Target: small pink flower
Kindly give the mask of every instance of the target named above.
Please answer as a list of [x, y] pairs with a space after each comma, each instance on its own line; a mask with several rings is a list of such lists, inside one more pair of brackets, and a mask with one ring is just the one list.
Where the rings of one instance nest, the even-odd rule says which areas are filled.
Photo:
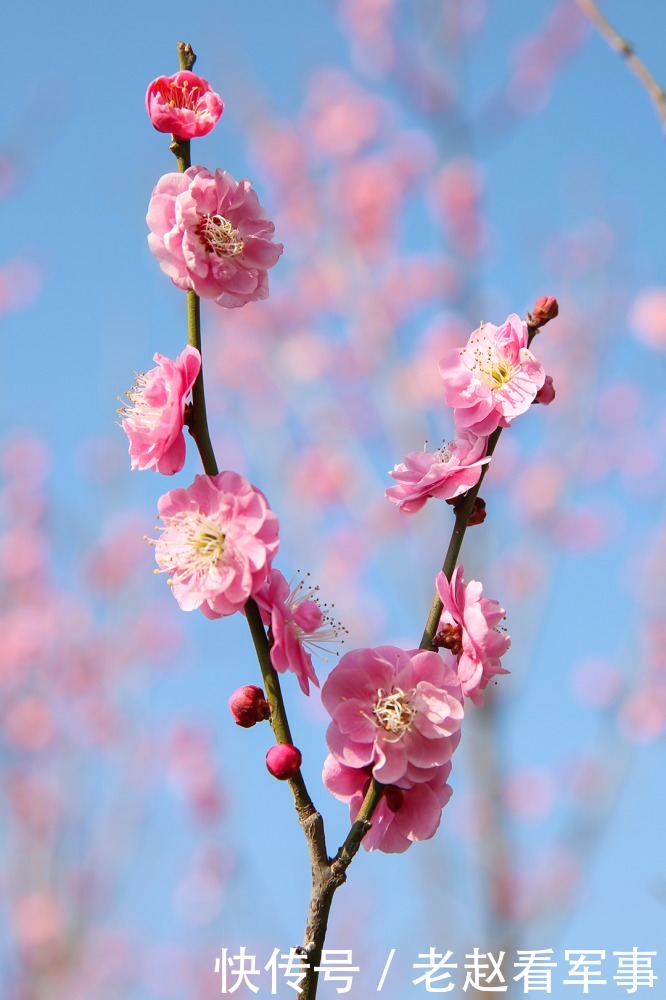
[[147, 216], [150, 232], [148, 240], [150, 248], [163, 270], [180, 289], [195, 291], [200, 297], [212, 299], [224, 307], [236, 307], [268, 297], [267, 270], [277, 262], [283, 250], [282, 244], [273, 243], [274, 226], [263, 210], [249, 180], [236, 182], [231, 175], [218, 169], [214, 175], [201, 166], [192, 166], [183, 173], [170, 173], [162, 176], [153, 192]]
[[129, 451], [132, 469], [153, 469], [165, 475], [175, 474], [183, 467], [186, 451], [183, 429], [186, 398], [193, 387], [201, 367], [200, 353], [193, 347], [187, 346], [175, 362], [156, 353], [153, 357], [159, 366], [143, 374], [137, 375], [135, 388], [126, 393], [132, 405], [119, 411], [122, 418], [122, 426], [129, 439]]
[[444, 607], [440, 620], [437, 641], [459, 657], [458, 674], [464, 695], [478, 705], [483, 704], [482, 692], [493, 676], [509, 672], [500, 665], [500, 658], [510, 646], [510, 637], [496, 627], [506, 614], [497, 601], [481, 597], [483, 584], [471, 580], [466, 586], [463, 578], [464, 568], [460, 564], [455, 570], [450, 583], [442, 571], [436, 577], [436, 587]]
[[480, 477], [483, 465], [491, 460], [485, 457], [487, 439], [463, 432], [459, 438], [444, 445], [436, 453], [414, 452], [408, 454], [403, 464], [397, 465], [389, 474], [400, 484], [385, 490], [386, 498], [398, 504], [400, 510], [406, 513], [414, 513], [422, 508], [429, 498], [453, 499], [476, 485]]
[[272, 643], [270, 656], [273, 667], [280, 673], [290, 670], [295, 673], [303, 692], [309, 695], [309, 681], [319, 686], [308, 647], [317, 649], [321, 648], [321, 643], [335, 641], [342, 629], [322, 608], [315, 596], [315, 589], [306, 588], [302, 580], [292, 590], [280, 570], [272, 569], [264, 585], [254, 596], [261, 611], [265, 624], [269, 625]]
[[162, 535], [154, 543], [156, 560], [161, 571], [171, 574], [172, 591], [181, 608], [187, 611], [200, 607], [206, 616], [213, 618], [231, 614], [242, 609], [247, 600], [263, 585], [279, 543], [277, 517], [270, 509], [263, 494], [237, 473], [226, 471], [214, 476], [197, 475], [191, 487], [172, 490], [160, 498], [157, 509], [163, 522]]
[[458, 678], [453, 667], [433, 652], [420, 650], [406, 652], [391, 645], [371, 649], [359, 649], [347, 653], [332, 671], [322, 689], [322, 703], [333, 719], [326, 734], [330, 752], [341, 763], [354, 768], [372, 767], [375, 778], [383, 784], [409, 783], [429, 780], [437, 767], [449, 760], [457, 742], [457, 734], [463, 717], [462, 694]]
[[[439, 826], [442, 810], [452, 795], [452, 788], [446, 783], [451, 771], [451, 764], [447, 763], [437, 768], [432, 777], [425, 781], [403, 787], [392, 785], [387, 788], [373, 814], [370, 829], [363, 839], [363, 845], [367, 851], [378, 849], [387, 853], [402, 853], [414, 842], [431, 838]], [[350, 804], [350, 817], [353, 824], [357, 816], [371, 779], [367, 770], [347, 767], [329, 755], [324, 764], [323, 781], [326, 788], [337, 798]]]
[[160, 132], [169, 133], [180, 139], [191, 139], [206, 135], [215, 127], [222, 113], [224, 106], [222, 99], [210, 86], [207, 81], [191, 71], [182, 70], [169, 77], [165, 76], [159, 77], [148, 86], [146, 97], [146, 107], [153, 126]]
[[440, 373], [444, 382], [446, 403], [454, 408], [454, 417], [457, 427], [481, 436], [488, 436], [499, 427], [507, 427], [514, 418], [527, 410], [544, 382], [545, 374], [543, 367], [527, 348], [528, 326], [515, 314], [511, 314], [501, 328], [487, 322], [473, 332], [465, 348], [449, 351], [440, 362]]

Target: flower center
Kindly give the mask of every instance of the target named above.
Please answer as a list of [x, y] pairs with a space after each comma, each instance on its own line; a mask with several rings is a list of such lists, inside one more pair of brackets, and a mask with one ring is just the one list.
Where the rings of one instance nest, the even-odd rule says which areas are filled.
[[452, 456], [447, 443], [443, 442], [442, 446], [435, 452], [435, 457], [437, 462], [442, 464], [446, 464], [450, 461]]
[[471, 369], [483, 383], [489, 386], [492, 391], [499, 390], [509, 383], [520, 367], [515, 368], [507, 358], [499, 355], [494, 344], [487, 337], [479, 336], [471, 341], [471, 352], [473, 360]]
[[118, 408], [118, 413], [122, 419], [130, 420], [136, 430], [153, 430], [161, 418], [163, 411], [163, 406], [156, 406], [147, 399], [144, 391], [150, 384], [144, 373], [136, 373], [135, 384], [133, 388], [124, 393], [131, 405]]
[[504, 359], [497, 359], [495, 364], [486, 369], [486, 374], [489, 380], [491, 389], [495, 390], [500, 388], [511, 380], [513, 373], [513, 368], [511, 364]]
[[200, 238], [210, 251], [221, 257], [232, 257], [241, 254], [244, 248], [244, 243], [238, 230], [232, 227], [231, 223], [222, 214], [210, 215], [206, 214], [202, 218], [197, 228], [197, 232]]
[[180, 85], [162, 82], [159, 87], [162, 98], [169, 107], [186, 109], [196, 111], [197, 105], [200, 100], [201, 87], [195, 84], [190, 88], [187, 81], [183, 81]]
[[409, 698], [401, 688], [395, 688], [389, 693], [384, 693], [382, 688], [378, 692], [378, 699], [373, 706], [373, 713], [379, 725], [389, 732], [400, 735], [409, 730], [417, 711], [411, 704]]
[[204, 573], [219, 563], [222, 558], [225, 547], [225, 536], [219, 524], [199, 512], [181, 511], [172, 516], [164, 518], [163, 532], [159, 542], [159, 562], [163, 572], [173, 572], [175, 578], [183, 579], [198, 573]]

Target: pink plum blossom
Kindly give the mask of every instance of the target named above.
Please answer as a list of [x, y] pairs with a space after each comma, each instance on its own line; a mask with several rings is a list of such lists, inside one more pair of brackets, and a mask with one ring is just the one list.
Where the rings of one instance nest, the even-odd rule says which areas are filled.
[[207, 135], [216, 125], [224, 108], [223, 100], [210, 86], [207, 80], [190, 71], [182, 70], [171, 76], [160, 76], [149, 84], [146, 95], [146, 107], [153, 126], [160, 132], [171, 133], [179, 139], [190, 139]]
[[483, 704], [482, 692], [493, 676], [509, 672], [500, 665], [500, 658], [510, 646], [510, 637], [498, 629], [499, 622], [504, 618], [505, 612], [496, 601], [482, 597], [482, 584], [476, 581], [464, 584], [462, 564], [455, 569], [450, 583], [442, 571], [436, 577], [436, 588], [444, 606], [436, 640], [458, 657], [458, 674], [464, 695], [478, 705]]
[[194, 384], [201, 368], [201, 357], [197, 349], [188, 345], [175, 362], [157, 353], [153, 357], [158, 366], [144, 374], [137, 375], [135, 388], [126, 393], [132, 405], [119, 411], [122, 417], [122, 426], [129, 439], [129, 451], [132, 469], [153, 469], [165, 475], [171, 475], [181, 470], [185, 461], [186, 449], [183, 431], [186, 399]]
[[398, 504], [400, 510], [406, 513], [414, 513], [422, 508], [429, 498], [453, 499], [476, 485], [479, 480], [483, 465], [491, 460], [485, 457], [487, 438], [479, 437], [464, 432], [460, 437], [442, 446], [436, 453], [430, 453], [425, 451], [409, 453], [402, 464], [396, 466], [388, 473], [399, 483], [385, 491], [386, 498]]
[[218, 169], [214, 175], [202, 166], [192, 166], [183, 173], [170, 173], [161, 177], [153, 192], [146, 220], [151, 231], [148, 238], [150, 248], [163, 270], [180, 289], [194, 291], [201, 297], [211, 299], [225, 307], [236, 307], [268, 297], [267, 270], [277, 262], [283, 250], [282, 244], [273, 243], [274, 224], [270, 222], [248, 180], [236, 182], [231, 175]]
[[454, 408], [454, 417], [457, 427], [482, 436], [488, 436], [499, 427], [507, 427], [513, 419], [527, 410], [544, 383], [545, 373], [542, 366], [527, 348], [528, 326], [515, 314], [511, 314], [501, 327], [486, 322], [473, 332], [465, 348], [449, 351], [440, 362], [440, 373], [444, 382], [446, 403]]
[[429, 780], [435, 774], [435, 769], [449, 760], [457, 742], [456, 736], [463, 717], [463, 698], [459, 681], [453, 666], [431, 651], [416, 650], [407, 652], [391, 645], [375, 648], [354, 650], [346, 654], [332, 671], [322, 689], [322, 703], [332, 718], [327, 734], [329, 749], [338, 762], [353, 768], [371, 767], [375, 778], [383, 784], [412, 783]]
[[172, 490], [160, 498], [158, 508], [163, 524], [161, 537], [154, 542], [156, 560], [161, 571], [171, 574], [172, 591], [181, 608], [187, 611], [200, 608], [206, 616], [213, 618], [231, 614], [242, 609], [249, 597], [254, 595], [263, 585], [278, 547], [278, 522], [263, 494], [236, 472], [226, 471], [213, 476], [197, 475], [191, 487]]
[[280, 673], [290, 670], [295, 673], [303, 692], [309, 695], [309, 681], [319, 686], [308, 647], [318, 649], [322, 642], [336, 641], [341, 626], [337, 626], [316, 599], [314, 589], [306, 587], [302, 581], [292, 589], [280, 570], [272, 569], [264, 585], [254, 596], [265, 622], [270, 628], [270, 635], [272, 642], [270, 655], [273, 667]]
[[[387, 853], [402, 853], [414, 842], [431, 838], [439, 826], [442, 810], [452, 795], [452, 788], [446, 783], [451, 771], [451, 764], [447, 763], [437, 768], [432, 777], [427, 780], [401, 787], [390, 785], [384, 793], [372, 816], [371, 827], [362, 842], [365, 849], [369, 851], [378, 849]], [[351, 822], [355, 821], [371, 779], [368, 770], [346, 767], [329, 754], [325, 762], [323, 770], [323, 782], [328, 791], [341, 801], [349, 803]]]

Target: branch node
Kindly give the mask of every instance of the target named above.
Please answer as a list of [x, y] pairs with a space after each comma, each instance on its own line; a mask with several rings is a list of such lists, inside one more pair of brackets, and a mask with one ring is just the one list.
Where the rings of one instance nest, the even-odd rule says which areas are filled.
[[190, 44], [180, 41], [177, 44], [179, 64], [180, 70], [191, 71], [196, 61], [196, 56]]

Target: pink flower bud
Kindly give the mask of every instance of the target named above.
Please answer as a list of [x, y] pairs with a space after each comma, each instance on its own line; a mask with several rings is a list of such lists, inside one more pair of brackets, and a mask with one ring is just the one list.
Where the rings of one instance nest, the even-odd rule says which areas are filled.
[[221, 97], [213, 91], [208, 82], [191, 71], [182, 70], [169, 77], [162, 76], [153, 81], [148, 87], [146, 95], [146, 107], [153, 126], [160, 132], [171, 133], [177, 138], [187, 140], [207, 135], [217, 124], [224, 107]]
[[552, 296], [543, 296], [537, 300], [532, 311], [531, 318], [534, 326], [543, 326], [558, 315], [559, 311], [559, 306], [556, 298]]
[[270, 712], [269, 706], [262, 689], [254, 685], [246, 685], [236, 690], [229, 699], [229, 708], [237, 725], [247, 729], [259, 722], [269, 718]]
[[550, 404], [555, 398], [556, 393], [554, 387], [552, 377], [547, 375], [543, 386], [537, 393], [534, 402], [546, 405]]
[[266, 765], [270, 773], [279, 780], [287, 780], [293, 778], [297, 773], [300, 767], [302, 760], [301, 752], [297, 748], [290, 744], [285, 743], [275, 745], [268, 750], [266, 757]]

